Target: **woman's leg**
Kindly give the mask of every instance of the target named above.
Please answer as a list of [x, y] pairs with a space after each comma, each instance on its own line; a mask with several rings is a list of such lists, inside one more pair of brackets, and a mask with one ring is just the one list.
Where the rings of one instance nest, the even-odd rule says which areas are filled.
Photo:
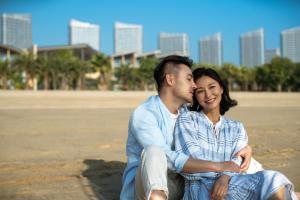
[[268, 198], [268, 200], [285, 200], [285, 187], [283, 187], [281, 188], [272, 194], [271, 197]]
[[293, 194], [293, 185], [288, 179], [286, 176], [279, 172], [270, 170], [264, 170], [263, 172], [262, 170], [263, 178], [263, 182], [261, 190], [261, 199], [281, 199], [294, 200], [295, 198]]
[[297, 200], [293, 191], [293, 186], [291, 182], [282, 174], [278, 172], [269, 170], [266, 170], [253, 174], [237, 175], [232, 177], [229, 183], [229, 190], [226, 199], [257, 199], [266, 200], [264, 199], [273, 200]]

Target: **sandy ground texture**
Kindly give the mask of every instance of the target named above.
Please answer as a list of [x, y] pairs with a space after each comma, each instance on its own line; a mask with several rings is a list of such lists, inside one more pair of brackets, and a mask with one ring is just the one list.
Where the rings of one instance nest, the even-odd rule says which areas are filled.
[[[155, 92], [63, 92], [0, 91], [0, 199], [25, 199], [36, 200], [41, 199], [62, 200], [89, 200], [118, 199], [121, 186], [121, 178], [126, 160], [125, 149], [127, 134], [127, 125], [130, 114], [134, 108]], [[232, 93], [233, 97], [239, 101], [239, 105], [231, 110], [227, 115], [232, 118], [237, 119], [243, 122], [249, 135], [249, 142], [253, 148], [255, 158], [261, 162], [266, 169], [272, 169], [281, 171], [294, 183], [296, 190], [300, 192], [300, 93]]]

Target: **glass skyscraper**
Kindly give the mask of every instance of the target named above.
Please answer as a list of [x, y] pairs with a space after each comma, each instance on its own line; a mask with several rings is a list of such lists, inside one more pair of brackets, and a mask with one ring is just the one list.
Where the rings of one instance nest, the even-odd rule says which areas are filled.
[[281, 53], [282, 57], [286, 57], [290, 59], [293, 62], [300, 62], [300, 27], [282, 31], [281, 34]]
[[89, 45], [96, 50], [100, 51], [100, 38], [99, 40], [100, 34], [100, 29], [99, 25], [91, 24], [86, 22], [82, 22], [77, 20], [71, 19], [69, 25], [69, 43], [70, 45], [75, 44], [87, 44]]
[[159, 36], [159, 47], [162, 56], [166, 56], [171, 54], [175, 54], [183, 56], [189, 56], [189, 42], [188, 35], [184, 33], [160, 33]]
[[31, 15], [29, 14], [12, 14], [2, 13], [0, 16], [0, 44], [13, 46], [14, 47], [23, 48], [28, 48], [32, 46], [32, 22]]
[[202, 38], [199, 43], [200, 55], [200, 63], [207, 64], [220, 65], [218, 66], [222, 65], [223, 59], [223, 55], [222, 38], [221, 33], [216, 33], [215, 35]]
[[117, 22], [116, 21], [114, 28], [114, 52], [115, 54], [126, 53], [142, 53], [143, 51], [143, 26], [139, 25], [132, 24], [128, 24]]
[[251, 67], [258, 66], [264, 64], [264, 31], [262, 28], [255, 31], [242, 34], [241, 33], [240, 40], [240, 65], [242, 66]]

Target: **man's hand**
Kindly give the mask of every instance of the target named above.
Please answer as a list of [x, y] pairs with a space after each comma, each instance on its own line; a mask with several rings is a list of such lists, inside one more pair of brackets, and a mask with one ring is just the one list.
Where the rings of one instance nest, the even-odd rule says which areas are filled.
[[225, 197], [228, 191], [228, 186], [230, 178], [230, 176], [226, 175], [222, 175], [215, 183], [211, 192], [211, 200], [223, 200]]
[[240, 167], [242, 172], [245, 172], [249, 167], [252, 155], [252, 148], [248, 145], [242, 149], [238, 152], [236, 153], [235, 157], [239, 157], [239, 156], [243, 158], [243, 161], [241, 166]]

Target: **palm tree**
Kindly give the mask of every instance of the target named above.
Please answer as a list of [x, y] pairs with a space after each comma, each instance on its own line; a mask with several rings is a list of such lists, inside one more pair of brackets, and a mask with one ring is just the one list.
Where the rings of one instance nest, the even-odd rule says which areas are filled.
[[155, 68], [159, 61], [155, 58], [143, 58], [142, 60], [141, 58], [140, 66], [138, 69], [138, 75], [141, 80], [141, 88], [149, 90], [149, 86], [153, 86], [154, 85], [153, 72]]
[[90, 63], [79, 59], [74, 59], [73, 64], [72, 62], [72, 66], [70, 70], [71, 72], [72, 70], [72, 75], [71, 79], [74, 84], [75, 84], [74, 88], [77, 89], [84, 90], [85, 88], [85, 76], [88, 72], [92, 72], [93, 68]]
[[258, 87], [259, 90], [264, 91], [269, 91], [270, 89], [270, 75], [269, 77], [270, 69], [269, 64], [264, 64], [266, 65], [258, 66], [254, 69], [256, 70], [255, 75], [255, 79], [257, 83]]
[[41, 56], [37, 58], [36, 62], [37, 68], [38, 68], [40, 77], [44, 78], [43, 79], [43, 86], [44, 90], [48, 90], [49, 88], [49, 83], [52, 70], [48, 57], [44, 56]]
[[133, 88], [133, 85], [137, 85], [137, 76], [134, 76], [138, 74], [136, 73], [137, 69], [135, 68], [133, 68], [128, 65], [121, 65], [120, 67], [116, 68], [115, 74], [116, 80], [117, 78], [117, 83], [121, 85], [121, 90], [128, 90]]
[[36, 64], [35, 59], [32, 53], [24, 53], [20, 55], [19, 55], [14, 62], [14, 63], [20, 71], [25, 73], [26, 87], [26, 89], [34, 89], [35, 87], [35, 79], [38, 73], [39, 72]]
[[285, 85], [292, 75], [294, 68], [294, 63], [293, 63], [287, 58], [276, 57], [271, 60], [271, 64], [269, 65], [270, 69], [270, 77], [273, 84], [273, 89], [277, 90], [278, 91], [282, 91], [284, 83]]
[[0, 79], [2, 83], [2, 89], [6, 90], [7, 88], [7, 81], [11, 73], [11, 70], [9, 65], [9, 61], [7, 60], [2, 61], [0, 58]]
[[109, 76], [112, 70], [111, 65], [110, 58], [107, 56], [101, 53], [99, 53], [94, 55], [91, 61], [92, 65], [96, 68], [97, 71], [99, 71], [99, 82], [98, 89], [107, 90], [108, 88], [108, 84]]
[[255, 89], [255, 70], [256, 69], [252, 68], [242, 66], [238, 69], [237, 74], [237, 78], [241, 88], [241, 90], [246, 91]]
[[61, 50], [57, 52], [51, 57], [50, 64], [52, 70], [53, 88], [56, 89], [60, 88], [65, 90], [69, 88], [69, 84], [68, 83], [72, 73], [73, 68], [72, 67], [75, 57], [73, 56], [73, 52], [70, 50]]
[[232, 64], [226, 63], [222, 66], [220, 73], [223, 78], [226, 82], [228, 86], [228, 89], [231, 90], [233, 89], [233, 85], [236, 79], [236, 77], [238, 70], [236, 66]]

